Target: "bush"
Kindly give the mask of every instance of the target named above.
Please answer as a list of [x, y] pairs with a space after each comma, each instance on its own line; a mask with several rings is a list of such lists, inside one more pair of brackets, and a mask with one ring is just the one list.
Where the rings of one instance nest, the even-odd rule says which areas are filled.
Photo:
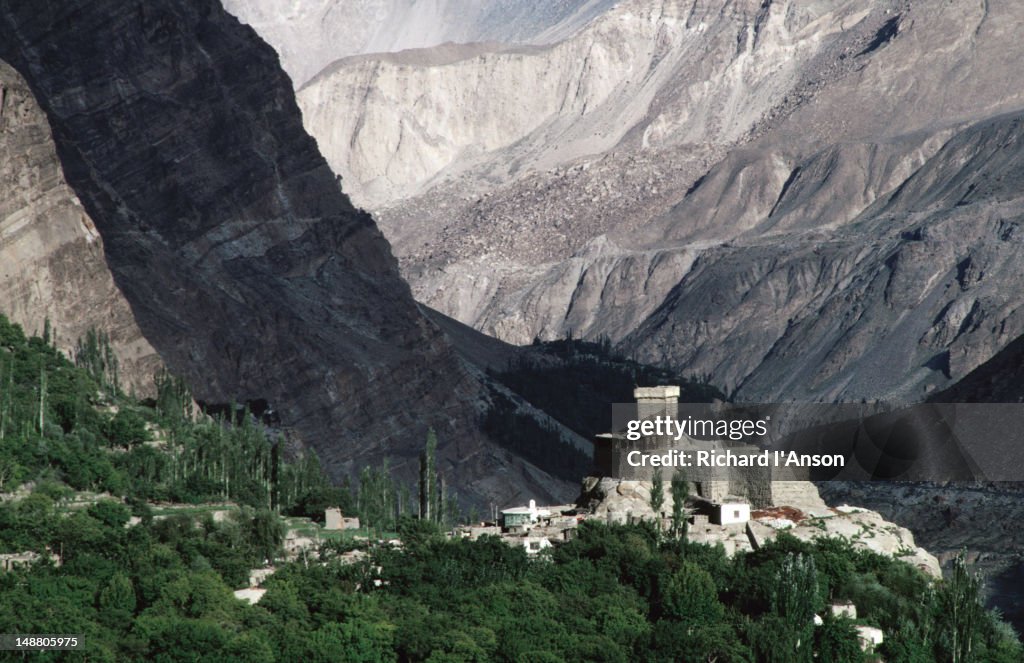
[[127, 505], [110, 500], [103, 500], [89, 507], [88, 514], [108, 527], [123, 527], [129, 520], [131, 516], [131, 510]]

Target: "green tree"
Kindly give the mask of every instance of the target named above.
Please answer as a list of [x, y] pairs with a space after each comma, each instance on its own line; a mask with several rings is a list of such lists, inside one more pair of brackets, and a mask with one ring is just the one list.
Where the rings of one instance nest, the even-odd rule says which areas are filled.
[[678, 469], [672, 477], [670, 489], [672, 498], [672, 537], [678, 539], [685, 539], [687, 535], [688, 525], [686, 510], [686, 502], [689, 496], [689, 487], [685, 475]]
[[405, 546], [413, 550], [420, 549], [428, 544], [442, 542], [444, 537], [438, 526], [433, 522], [416, 518], [412, 516], [408, 516], [398, 519], [397, 528], [399, 536]]
[[693, 623], [712, 624], [720, 620], [724, 613], [724, 606], [719, 602], [715, 583], [709, 573], [695, 563], [684, 561], [679, 569], [669, 577], [662, 590], [663, 602], [662, 609], [665, 617]]
[[150, 439], [150, 435], [143, 418], [133, 411], [128, 409], [122, 409], [104, 424], [104, 433], [110, 445], [114, 447], [121, 447], [127, 449]]
[[425, 449], [421, 455], [420, 460], [419, 499], [420, 519], [438, 522], [436, 510], [438, 501], [437, 490], [436, 450], [437, 444], [437, 439], [435, 431], [432, 427], [428, 432]]
[[904, 625], [887, 636], [885, 640], [879, 648], [879, 652], [888, 663], [934, 663], [936, 659], [932, 646], [919, 624], [911, 622]]
[[154, 380], [157, 394], [156, 403], [156, 409], [172, 427], [179, 425], [190, 418], [192, 404], [192, 396], [187, 384], [183, 379], [173, 375], [164, 368], [154, 376]]
[[131, 509], [126, 505], [109, 499], [100, 501], [89, 507], [88, 514], [108, 527], [123, 527], [129, 520], [131, 516]]
[[136, 608], [136, 597], [134, 588], [130, 579], [123, 572], [118, 572], [111, 576], [99, 593], [97, 600], [97, 607], [101, 621], [108, 627], [120, 630], [127, 629]]
[[273, 582], [268, 584], [268, 590], [260, 602], [260, 607], [273, 613], [284, 623], [290, 625], [307, 625], [310, 617], [307, 605], [301, 599], [298, 588], [292, 580], [275, 578]]
[[74, 355], [75, 359], [75, 365], [82, 368], [112, 396], [119, 392], [119, 365], [117, 357], [112, 348], [109, 336], [106, 331], [90, 328], [86, 333], [85, 337], [78, 340]]
[[252, 545], [260, 559], [264, 559], [271, 563], [277, 558], [284, 540], [285, 532], [285, 527], [279, 516], [268, 509], [262, 509], [255, 513], [250, 524], [250, 534]]
[[945, 658], [953, 663], [969, 663], [974, 660], [973, 653], [978, 628], [984, 612], [980, 603], [980, 577], [968, 571], [963, 550], [954, 559], [952, 571], [949, 577], [941, 582], [936, 593], [936, 604], [939, 627], [939, 645]]
[[245, 632], [237, 635], [228, 644], [226, 652], [228, 660], [237, 661], [241, 663], [272, 663], [275, 659], [273, 650], [266, 636], [260, 633]]
[[776, 636], [777, 651], [781, 651], [789, 662], [810, 661], [812, 654], [812, 645], [814, 629], [814, 616], [822, 607], [817, 573], [814, 557], [810, 555], [789, 553], [783, 560], [770, 593], [771, 611], [779, 620], [782, 626]]
[[821, 663], [861, 663], [864, 657], [860, 645], [857, 632], [852, 621], [844, 617], [833, 617], [830, 613], [826, 613], [823, 623], [815, 632], [815, 648], [818, 653], [817, 660]]
[[813, 622], [814, 615], [821, 607], [818, 578], [814, 556], [789, 553], [784, 560], [776, 576], [776, 581], [771, 594], [771, 610], [789, 623], [799, 627]]
[[665, 498], [662, 472], [659, 467], [655, 472], [652, 479], [650, 495], [650, 505], [655, 517], [655, 524], [660, 532], [661, 526], [661, 510], [664, 504]]

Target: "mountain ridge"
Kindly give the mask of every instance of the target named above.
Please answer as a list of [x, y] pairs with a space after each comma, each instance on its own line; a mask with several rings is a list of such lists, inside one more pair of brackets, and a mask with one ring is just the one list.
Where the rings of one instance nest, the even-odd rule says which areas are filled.
[[[976, 366], [1021, 330], [1013, 290], [1012, 245], [996, 238], [1017, 216], [1015, 160], [1004, 156], [985, 167], [986, 154], [1017, 153], [1013, 115], [1024, 107], [1012, 62], [1018, 46], [1011, 29], [1021, 10], [1010, 2], [928, 7], [908, 2], [665, 2], [618, 4], [571, 36], [530, 55], [481, 55], [457, 65], [390, 68], [383, 59], [367, 59], [335, 74], [299, 94], [307, 125], [345, 180], [365, 178], [373, 192], [352, 191], [378, 213], [417, 299], [490, 335], [518, 344], [573, 334], [590, 339], [608, 337], [644, 360], [703, 375], [749, 399], [920, 400]], [[509, 118], [495, 142], [473, 152], [476, 113], [451, 120], [435, 109], [497, 107]], [[535, 104], [561, 98], [543, 93], [520, 99], [513, 81], [528, 67], [539, 91], [564, 77], [580, 87], [568, 87], [568, 103], [547, 115]], [[576, 137], [605, 128], [613, 132], [574, 153]], [[379, 134], [353, 119], [369, 111], [392, 132]], [[605, 54], [597, 79], [582, 66], [591, 51]], [[975, 166], [988, 182], [956, 188]], [[965, 286], [957, 278], [961, 264], [974, 264]], [[763, 306], [747, 291], [756, 285], [767, 295]], [[948, 184], [959, 191], [958, 198], [935, 196]], [[552, 53], [573, 52], [563, 68]], [[580, 105], [571, 90], [591, 90]], [[406, 163], [404, 154], [432, 155]], [[355, 90], [378, 90], [368, 99]]]
[[386, 241], [368, 214], [352, 206], [302, 126], [288, 77], [279, 69], [277, 54], [214, 2], [110, 2], [5, 5], [0, 11], [0, 56], [22, 73], [49, 121], [62, 172], [102, 236], [106, 263], [143, 333], [172, 372], [186, 379], [197, 398], [209, 402], [264, 400], [280, 414], [290, 447], [315, 449], [334, 480], [389, 457], [398, 474], [413, 477], [428, 426], [436, 427], [439, 438], [438, 464], [468, 503], [506, 503], [523, 490], [552, 498], [569, 488], [493, 443], [479, 429], [478, 419], [486, 407], [486, 388], [464, 368], [439, 329], [418, 312]]

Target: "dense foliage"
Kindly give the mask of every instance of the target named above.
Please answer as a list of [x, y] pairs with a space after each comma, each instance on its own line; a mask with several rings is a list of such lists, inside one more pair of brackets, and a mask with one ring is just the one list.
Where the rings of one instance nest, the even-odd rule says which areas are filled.
[[[48, 496], [35, 492], [26, 499], [0, 506], [0, 527], [5, 545], [58, 553], [63, 564], [56, 566], [48, 556], [31, 567], [0, 573], [0, 632], [24, 634], [75, 634], [83, 636], [88, 660], [199, 660], [239, 656], [241, 660], [272, 660], [264, 642], [254, 646], [246, 632], [261, 616], [234, 598], [229, 588], [248, 585], [249, 570], [276, 556], [283, 532], [274, 513], [243, 510], [224, 523], [214, 523], [209, 516], [197, 520], [184, 514], [157, 521], [147, 516], [140, 525], [125, 527], [130, 514], [126, 505], [107, 501], [69, 515], [60, 513]], [[33, 655], [38, 660], [53, 660], [58, 653]]]
[[[831, 539], [806, 544], [786, 535], [756, 552], [727, 558], [722, 549], [676, 541], [660, 541], [656, 531], [647, 526], [610, 526], [584, 522], [576, 538], [535, 561], [493, 538], [470, 542], [425, 539], [403, 551], [383, 550], [364, 566], [347, 569], [348, 582], [371, 588], [362, 600], [376, 622], [394, 625], [392, 646], [399, 660], [618, 661], [862, 661], [854, 629], [856, 622], [878, 626], [886, 632], [885, 661], [954, 661], [949, 638], [949, 600], [974, 611], [972, 658], [955, 660], [1018, 661], [1022, 650], [997, 619], [979, 608], [977, 592], [965, 596], [951, 579], [930, 590], [930, 581], [913, 567]], [[299, 595], [316, 594], [308, 572], [296, 569], [294, 574], [275, 577], [275, 581], [292, 585]], [[861, 612], [858, 622], [831, 616], [827, 603], [854, 600]], [[814, 626], [814, 614], [826, 616], [821, 626]], [[316, 602], [310, 602], [311, 620], [316, 621]]]
[[[254, 515], [219, 524], [179, 518], [124, 528], [121, 517], [89, 511], [58, 521], [45, 513], [46, 504], [34, 504], [34, 516], [49, 524], [50, 546], [61, 540], [65, 556], [62, 568], [41, 564], [32, 569], [0, 574], [0, 630], [11, 633], [76, 632], [86, 635], [91, 660], [403, 661], [864, 661], [854, 628], [859, 622], [884, 629], [883, 658], [892, 662], [944, 661], [1007, 662], [1022, 660], [1016, 637], [953, 579], [935, 585], [906, 563], [855, 549], [834, 539], [807, 544], [785, 536], [756, 552], [727, 558], [721, 548], [660, 539], [651, 527], [583, 524], [576, 538], [535, 559], [497, 539], [445, 540], [429, 522], [405, 519], [401, 528], [405, 548], [378, 547], [360, 562], [334, 557], [323, 563], [285, 565], [265, 583], [267, 594], [253, 607], [230, 596], [231, 579], [253, 562], [264, 542]], [[856, 621], [830, 615], [828, 602], [854, 600], [861, 617]], [[954, 642], [953, 607], [973, 613]], [[814, 615], [825, 615], [816, 627]]]
[[119, 391], [116, 364], [105, 336], [91, 333], [79, 344], [74, 364], [41, 338], [26, 338], [21, 329], [0, 316], [0, 493], [30, 481], [63, 483], [75, 490], [105, 492], [135, 500], [160, 500], [194, 503], [224, 499], [256, 508], [300, 510], [303, 505], [319, 509], [323, 501], [346, 502], [348, 497], [328, 485], [313, 453], [287, 464], [278, 453], [280, 447], [250, 416], [242, 416], [237, 426], [193, 413], [191, 397], [181, 382], [165, 374], [156, 378], [157, 397], [151, 407], [140, 404]]
[[[331, 498], [314, 461], [282, 463], [264, 433], [251, 422], [234, 426], [185, 416], [190, 400], [181, 384], [165, 376], [154, 408], [139, 406], [119, 393], [116, 379], [101, 379], [107, 360], [76, 367], [40, 339], [26, 339], [19, 329], [0, 319], [0, 458], [7, 488], [33, 479], [33, 491], [0, 503], [0, 552], [35, 551], [38, 562], [0, 573], [0, 633], [74, 633], [83, 636], [87, 661], [698, 661], [863, 662], [855, 627], [872, 624], [886, 633], [880, 654], [891, 663], [1020, 661], [1023, 653], [1014, 633], [979, 604], [979, 583], [960, 563], [948, 580], [934, 583], [906, 563], [855, 549], [839, 539], [804, 543], [786, 535], [754, 552], [727, 558], [722, 549], [687, 543], [683, 526], [667, 539], [650, 525], [608, 526], [584, 521], [572, 540], [534, 556], [494, 538], [447, 540], [439, 532], [447, 500], [427, 443], [421, 475], [419, 518], [398, 514], [390, 506], [412, 501], [391, 483], [386, 469], [365, 471], [356, 501], [370, 517], [388, 520], [398, 528], [403, 547], [364, 544], [364, 556], [345, 556], [346, 544], [325, 544], [322, 558], [282, 564], [256, 606], [235, 599], [230, 590], [247, 585], [250, 569], [278, 560], [285, 530], [273, 507], [320, 508]], [[155, 517], [148, 500], [157, 497], [230, 499], [247, 504], [219, 523], [208, 513]], [[75, 489], [107, 490], [128, 500], [106, 499], [75, 509], [64, 499]], [[857, 604], [858, 622], [832, 616], [827, 604], [845, 600]], [[59, 660], [61, 652], [32, 655], [38, 660]], [[669, 492], [677, 503], [683, 491], [674, 480]]]

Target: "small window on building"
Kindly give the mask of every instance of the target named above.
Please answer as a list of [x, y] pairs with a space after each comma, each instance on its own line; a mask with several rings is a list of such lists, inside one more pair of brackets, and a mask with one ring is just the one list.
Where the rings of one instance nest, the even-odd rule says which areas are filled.
[[734, 518], [739, 519], [740, 517], [740, 512], [739, 510], [735, 510], [734, 513]]
[[540, 543], [535, 541], [534, 542], [530, 542], [529, 545], [530, 550], [534, 551], [538, 551], [540, 548]]

